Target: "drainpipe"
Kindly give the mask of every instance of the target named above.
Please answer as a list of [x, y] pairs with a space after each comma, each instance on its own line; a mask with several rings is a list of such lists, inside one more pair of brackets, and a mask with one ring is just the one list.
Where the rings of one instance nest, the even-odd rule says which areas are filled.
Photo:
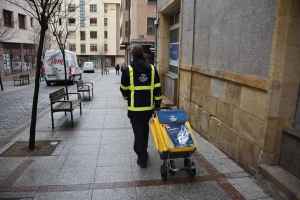
[[129, 17], [128, 22], [129, 26], [128, 30], [129, 29], [128, 39], [127, 54], [127, 62], [129, 66], [130, 63], [130, 45], [131, 41], [130, 43], [131, 37], [131, 15], [130, 17], [131, 13], [131, 10], [132, 0], [130, 0], [130, 4], [128, 12], [128, 19]]

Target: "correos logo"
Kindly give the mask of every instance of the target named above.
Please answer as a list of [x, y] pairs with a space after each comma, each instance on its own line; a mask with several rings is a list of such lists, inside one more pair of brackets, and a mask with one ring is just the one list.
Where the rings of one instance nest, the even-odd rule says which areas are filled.
[[172, 114], [169, 118], [170, 121], [173, 122], [177, 121], [177, 117], [173, 115]]

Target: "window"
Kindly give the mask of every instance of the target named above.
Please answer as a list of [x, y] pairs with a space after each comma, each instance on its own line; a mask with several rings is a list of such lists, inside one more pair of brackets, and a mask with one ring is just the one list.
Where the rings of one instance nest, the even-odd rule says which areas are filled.
[[62, 20], [63, 19], [59, 18], [59, 23], [60, 27], [62, 24]]
[[130, 35], [130, 26], [129, 21], [126, 21], [125, 24], [125, 35], [128, 36]]
[[90, 18], [90, 25], [97, 25], [97, 18]]
[[3, 10], [4, 25], [4, 26], [9, 27], [13, 27], [13, 12], [7, 10]]
[[104, 26], [107, 26], [108, 24], [108, 18], [104, 18]]
[[178, 27], [179, 21], [179, 12], [171, 16], [170, 15], [169, 26], [170, 24], [169, 31], [169, 62], [168, 71], [173, 73], [178, 74], [179, 58], [179, 25]]
[[69, 25], [75, 25], [76, 19], [74, 18], [69, 18], [68, 21]]
[[81, 44], [80, 47], [81, 47], [80, 50], [81, 48], [81, 53], [84, 53], [82, 54], [86, 53], [86, 48], [85, 44]]
[[80, 31], [80, 40], [85, 40], [85, 31]]
[[85, 9], [85, 0], [81, 0], [79, 1], [80, 15], [80, 27], [85, 27], [85, 19], [86, 21], [85, 11], [86, 7]]
[[68, 12], [75, 12], [76, 8], [76, 5], [74, 4], [69, 4], [68, 7]]
[[149, 35], [153, 35], [155, 32], [155, 18], [149, 17], [147, 19], [147, 34]]
[[170, 16], [169, 25], [172, 26], [178, 24], [179, 24], [179, 19], [180, 13], [179, 12], [174, 15]]
[[97, 39], [97, 31], [90, 31], [90, 38], [93, 39]]
[[129, 10], [131, 6], [131, 0], [126, 0], [126, 10]]
[[170, 30], [169, 33], [169, 39], [170, 43], [175, 43], [179, 41], [179, 29], [177, 28], [178, 29]]
[[97, 52], [97, 45], [95, 44], [91, 44], [90, 47], [90, 51], [93, 52]]
[[18, 14], [19, 28], [22, 29], [26, 29], [26, 16], [22, 14]]
[[108, 45], [106, 44], [104, 44], [104, 50], [105, 52], [108, 51]]
[[97, 5], [95, 4], [90, 4], [90, 12], [97, 12]]
[[104, 4], [104, 13], [107, 13], [108, 11], [108, 5], [106, 4]]
[[76, 32], [74, 31], [69, 31], [69, 39], [76, 39]]
[[30, 19], [30, 23], [31, 27], [34, 27], [34, 20], [32, 16]]
[[75, 52], [76, 52], [76, 44], [71, 44], [70, 42], [69, 46], [69, 50]]
[[107, 39], [108, 37], [108, 32], [106, 31], [104, 31], [104, 38]]

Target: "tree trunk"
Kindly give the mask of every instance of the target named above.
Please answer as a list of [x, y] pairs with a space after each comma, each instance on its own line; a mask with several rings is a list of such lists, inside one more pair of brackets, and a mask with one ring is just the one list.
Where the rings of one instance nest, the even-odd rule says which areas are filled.
[[35, 83], [33, 99], [32, 108], [31, 122], [30, 127], [29, 148], [30, 150], [34, 150], [35, 148], [35, 143], [36, 127], [37, 113], [38, 99], [40, 83], [40, 73], [42, 65], [42, 57], [44, 42], [45, 34], [47, 29], [47, 25], [41, 25], [40, 36], [38, 50], [37, 54], [35, 79]]
[[1, 91], [5, 90], [4, 89], [3, 87], [2, 76], [1, 71], [0, 73], [0, 81]]
[[65, 81], [64, 81], [66, 93], [67, 95], [67, 100], [69, 100], [68, 87], [67, 71], [66, 61], [65, 56], [65, 49], [61, 49], [62, 54], [63, 58], [64, 69], [65, 75]]

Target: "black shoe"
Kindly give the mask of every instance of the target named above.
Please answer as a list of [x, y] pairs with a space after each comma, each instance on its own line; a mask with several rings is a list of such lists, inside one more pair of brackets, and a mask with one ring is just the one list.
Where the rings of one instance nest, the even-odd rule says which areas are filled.
[[139, 168], [147, 168], [147, 160], [143, 160], [138, 158], [137, 160], [137, 164], [141, 167]]

